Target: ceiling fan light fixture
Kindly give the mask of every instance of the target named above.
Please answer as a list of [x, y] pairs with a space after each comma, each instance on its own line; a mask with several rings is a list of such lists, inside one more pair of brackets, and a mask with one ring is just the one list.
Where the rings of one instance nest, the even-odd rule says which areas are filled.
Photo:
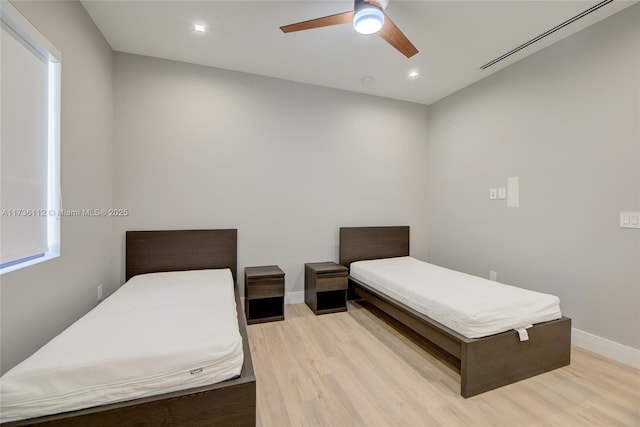
[[357, 8], [353, 16], [353, 27], [358, 33], [365, 34], [372, 34], [377, 32], [384, 26], [384, 13], [378, 6], [368, 3], [361, 3], [361, 7]]

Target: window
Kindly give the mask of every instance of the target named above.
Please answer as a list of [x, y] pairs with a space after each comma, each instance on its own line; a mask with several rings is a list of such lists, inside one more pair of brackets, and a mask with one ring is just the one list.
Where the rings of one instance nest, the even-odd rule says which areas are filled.
[[0, 274], [60, 256], [60, 230], [59, 221], [60, 193], [59, 162], [61, 55], [9, 2], [2, 0], [0, 6], [0, 135]]

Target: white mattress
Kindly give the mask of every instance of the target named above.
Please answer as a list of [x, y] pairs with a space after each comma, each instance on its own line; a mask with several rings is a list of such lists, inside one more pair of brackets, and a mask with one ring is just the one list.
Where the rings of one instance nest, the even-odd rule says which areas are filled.
[[216, 383], [239, 375], [243, 364], [242, 340], [239, 331], [234, 294], [234, 283], [230, 269], [145, 274], [134, 277], [112, 295], [27, 359], [6, 373], [0, 380], [0, 421], [4, 422], [89, 407]]
[[555, 296], [506, 285], [434, 265], [409, 257], [399, 257], [351, 263], [350, 276], [360, 281], [457, 332], [469, 338], [477, 338], [560, 318], [559, 298]]

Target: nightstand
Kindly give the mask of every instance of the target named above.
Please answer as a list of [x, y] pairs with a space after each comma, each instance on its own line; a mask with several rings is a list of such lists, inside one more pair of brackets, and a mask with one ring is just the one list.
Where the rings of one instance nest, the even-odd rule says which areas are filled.
[[285, 274], [279, 267], [275, 266], [245, 267], [245, 312], [248, 324], [252, 324], [280, 320], [284, 320], [284, 278]]
[[320, 263], [305, 263], [305, 302], [315, 314], [321, 314], [346, 311], [346, 295], [348, 284], [348, 268], [330, 261]]

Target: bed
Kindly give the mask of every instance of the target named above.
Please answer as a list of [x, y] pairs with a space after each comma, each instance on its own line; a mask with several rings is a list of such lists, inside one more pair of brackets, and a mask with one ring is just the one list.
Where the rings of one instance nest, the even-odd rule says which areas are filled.
[[[127, 284], [97, 307], [108, 315], [115, 313], [114, 308], [129, 309], [121, 305], [131, 302], [131, 310], [141, 317], [146, 313], [132, 302], [137, 299], [151, 299], [154, 306], [168, 313], [160, 330], [173, 329], [185, 336], [184, 345], [193, 345], [180, 353], [172, 347], [165, 351], [191, 357], [195, 354], [209, 357], [217, 349], [204, 342], [189, 341], [190, 312], [207, 311], [200, 300], [206, 298], [212, 302], [212, 316], [208, 323], [193, 328], [202, 330], [206, 333], [225, 329], [229, 333], [229, 327], [219, 323], [213, 312], [232, 320], [237, 328], [221, 346], [215, 364], [208, 365], [203, 362], [215, 359], [202, 359], [204, 369], [197, 368], [182, 374], [195, 379], [186, 381], [167, 374], [161, 378], [164, 387], [159, 395], [152, 391], [140, 397], [49, 415], [9, 422], [2, 426], [47, 425], [77, 426], [164, 425], [195, 426], [221, 425], [238, 426], [256, 425], [256, 383], [237, 286], [237, 229], [218, 230], [127, 231], [126, 236], [126, 274]], [[175, 294], [176, 277], [180, 278], [180, 285], [186, 290], [194, 289], [202, 298], [191, 298], [186, 292]], [[130, 363], [121, 361], [122, 368], [134, 366], [142, 371], [146, 366], [133, 358]], [[154, 294], [161, 294], [172, 287], [174, 297], [170, 301]], [[170, 313], [178, 306], [185, 306], [185, 311], [177, 317], [171, 318]], [[111, 396], [130, 391], [124, 387], [105, 394]], [[177, 358], [171, 362], [180, 367], [181, 359]], [[164, 346], [157, 353], [159, 357], [163, 356]], [[147, 294], [138, 292], [145, 287]], [[130, 347], [135, 348], [135, 342], [130, 342]], [[87, 315], [90, 322], [93, 311]], [[216, 286], [203, 286], [205, 282]], [[220, 382], [208, 382], [231, 378]]]
[[[349, 293], [351, 297], [363, 299], [425, 338], [455, 359], [459, 364], [461, 379], [461, 395], [466, 398], [570, 364], [571, 319], [564, 317], [558, 319], [536, 323], [525, 330], [529, 340], [522, 341], [517, 330], [510, 330], [478, 338], [470, 338], [425, 315], [394, 297], [370, 285], [363, 279], [349, 275]], [[348, 268], [356, 261], [409, 257], [409, 226], [395, 227], [350, 227], [340, 228], [340, 263]]]

